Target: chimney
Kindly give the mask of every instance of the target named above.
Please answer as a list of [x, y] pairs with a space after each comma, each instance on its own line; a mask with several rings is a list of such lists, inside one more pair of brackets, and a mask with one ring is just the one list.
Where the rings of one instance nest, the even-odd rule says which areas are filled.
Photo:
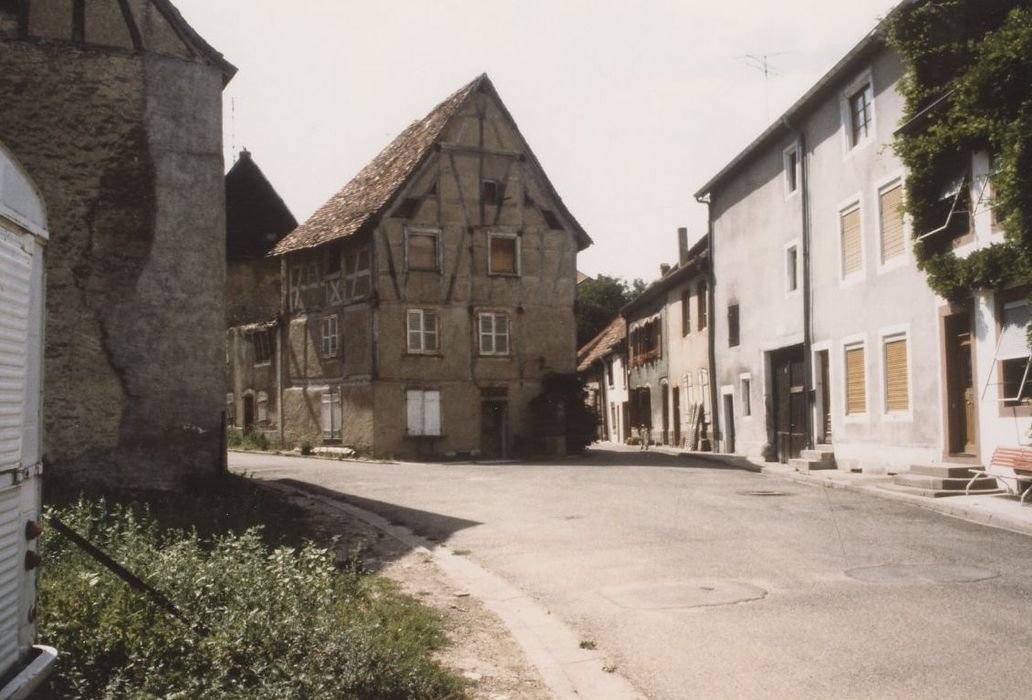
[[671, 269], [671, 265], [664, 263], [663, 262], [660, 266], [661, 277], [668, 275]]
[[683, 227], [678, 228], [678, 239], [679, 263], [682, 267], [686, 264], [688, 257], [688, 253], [689, 249], [687, 236], [688, 232], [687, 228]]

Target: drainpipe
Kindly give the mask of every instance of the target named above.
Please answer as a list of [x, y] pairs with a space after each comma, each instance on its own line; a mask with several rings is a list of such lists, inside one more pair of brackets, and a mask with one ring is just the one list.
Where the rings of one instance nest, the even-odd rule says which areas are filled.
[[707, 322], [709, 372], [709, 387], [711, 402], [710, 421], [712, 433], [712, 451], [716, 452], [721, 439], [719, 416], [718, 390], [714, 326], [716, 318], [715, 311], [715, 289], [716, 285], [715, 270], [715, 244], [713, 230], [712, 204], [709, 195], [704, 196], [695, 196], [697, 203], [707, 205], [707, 223], [708, 257], [706, 274], [708, 295], [707, 304], [708, 324]]
[[813, 428], [815, 400], [812, 373], [812, 314], [810, 264], [810, 237], [811, 229], [809, 213], [808, 158], [805, 134], [791, 123], [786, 116], [781, 121], [785, 128], [796, 135], [799, 153], [802, 233], [801, 240], [802, 251], [803, 303], [804, 388], [807, 408], [806, 433], [806, 446], [809, 450], [814, 448]]

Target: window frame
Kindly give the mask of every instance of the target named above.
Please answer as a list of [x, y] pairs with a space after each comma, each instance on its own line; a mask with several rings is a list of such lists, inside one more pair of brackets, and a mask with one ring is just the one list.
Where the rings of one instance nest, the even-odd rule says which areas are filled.
[[[340, 320], [339, 315], [335, 313], [320, 316], [320, 357], [324, 359], [333, 359], [339, 357], [340, 345]], [[332, 326], [332, 333], [327, 332], [329, 326]]]
[[[877, 270], [878, 274], [905, 266], [909, 263], [911, 247], [911, 224], [909, 216], [905, 213], [906, 195], [905, 178], [902, 173], [897, 172], [878, 183], [876, 191], [877, 233]], [[900, 203], [902, 210], [902, 227], [903, 249], [900, 254], [885, 261], [884, 256], [884, 233], [883, 208], [882, 196], [898, 186], [901, 190]]]
[[681, 334], [682, 338], [689, 336], [692, 331], [691, 324], [692, 326], [691, 308], [692, 294], [691, 285], [684, 287], [681, 293]]
[[[441, 389], [413, 388], [406, 388], [405, 392], [406, 402], [405, 410], [406, 420], [406, 437], [433, 438], [439, 438], [444, 436], [443, 425], [442, 394]], [[417, 430], [413, 430], [412, 419], [412, 408], [411, 403], [415, 395], [419, 396], [420, 416], [420, 425]], [[437, 413], [436, 430], [428, 429], [427, 417], [427, 404], [436, 406]], [[426, 401], [433, 396], [437, 397], [435, 401]]]
[[[799, 283], [800, 273], [799, 239], [794, 239], [785, 244], [784, 249], [784, 265], [783, 269], [784, 277], [784, 288], [786, 297], [798, 296], [801, 292]], [[794, 255], [794, 260], [790, 260], [790, 255]]]
[[[488, 235], [487, 258], [487, 271], [489, 276], [502, 277], [512, 277], [517, 278], [522, 276], [522, 238], [518, 233], [499, 231], [489, 231]], [[493, 242], [497, 239], [514, 240], [514, 254], [515, 258], [514, 263], [515, 272], [503, 271], [495, 271], [492, 267], [492, 252]]]
[[[837, 244], [839, 275], [839, 286], [844, 287], [861, 281], [865, 278], [866, 270], [866, 242], [864, 234], [865, 215], [862, 203], [862, 196], [858, 194], [848, 199], [845, 204], [838, 206], [838, 227]], [[845, 231], [844, 225], [845, 217], [855, 211], [858, 215], [858, 221], [860, 264], [858, 269], [847, 274], [845, 270], [845, 241], [844, 237]]]
[[727, 307], [728, 348], [735, 348], [741, 346], [741, 317], [740, 304], [737, 300], [729, 303]]
[[[842, 339], [840, 344], [841, 350], [841, 414], [845, 422], [868, 422], [870, 414], [871, 400], [870, 384], [871, 378], [869, 353], [867, 352], [869, 344], [866, 335], [861, 335]], [[863, 352], [863, 372], [864, 408], [863, 412], [849, 413], [849, 392], [848, 351], [860, 348]]]
[[[426, 272], [440, 274], [442, 267], [442, 259], [441, 242], [442, 232], [440, 228], [419, 226], [408, 226], [406, 225], [404, 229], [405, 237], [405, 270], [408, 272]], [[435, 268], [413, 267], [411, 263], [410, 246], [410, 241], [413, 236], [432, 238], [434, 240]]]
[[[440, 333], [440, 314], [436, 309], [420, 307], [406, 309], [404, 326], [405, 338], [405, 345], [408, 355], [440, 355], [441, 342]], [[427, 327], [426, 321], [428, 317], [434, 319], [434, 327], [432, 334], [435, 339], [434, 348], [427, 348], [426, 339], [427, 335], [431, 334]], [[414, 314], [419, 314], [420, 320], [420, 326], [418, 330], [413, 330], [410, 324]], [[412, 341], [412, 333], [418, 333], [420, 339], [419, 348], [413, 348]]]
[[[913, 358], [912, 341], [909, 326], [905, 325], [884, 328], [879, 330], [879, 353], [881, 397], [881, 412], [884, 419], [889, 421], [904, 422], [909, 422], [913, 420], [914, 403], [913, 382]], [[891, 343], [901, 341], [906, 344], [906, 363], [908, 408], [890, 410], [888, 404], [888, 377], [887, 346]]]
[[[1001, 358], [997, 350], [993, 367], [996, 377], [998, 412], [1000, 417], [1032, 417], [1032, 391], [1023, 391], [1018, 401], [1004, 401], [1007, 396], [1005, 377], [1005, 363], [1022, 362], [1027, 366], [1029, 354], [1022, 357], [1017, 356]], [[994, 302], [996, 334], [996, 345], [999, 349], [1005, 328], [1004, 317], [1007, 307], [1025, 305], [1030, 318], [1029, 323], [1032, 324], [1032, 307], [1028, 307], [1027, 302], [1029, 291], [1028, 287], [1019, 287], [997, 293]], [[1025, 380], [1027, 388], [1032, 371]]]
[[[254, 367], [263, 367], [271, 365], [273, 355], [271, 335], [269, 329], [253, 330], [249, 333], [250, 337]], [[262, 344], [256, 341], [260, 337], [265, 338], [265, 353], [259, 352], [259, 348]]]
[[[842, 136], [844, 155], [847, 159], [877, 140], [877, 97], [874, 88], [872, 71], [868, 68], [848, 84], [839, 96], [841, 117]], [[866, 123], [866, 132], [862, 138], [857, 138], [854, 129], [852, 99], [861, 93], [870, 90], [869, 117]]]
[[[323, 441], [338, 441], [342, 439], [343, 414], [342, 393], [339, 386], [328, 386], [321, 389], [320, 396], [320, 412], [319, 416], [320, 430]], [[329, 426], [326, 425], [326, 406], [329, 406]]]
[[752, 378], [751, 373], [743, 373], [739, 375], [740, 413], [741, 418], [747, 421], [751, 419], [753, 415], [752, 410]]
[[[512, 345], [511, 322], [507, 313], [499, 311], [484, 310], [477, 313], [477, 343], [479, 355], [485, 357], [510, 357], [512, 353]], [[506, 346], [505, 352], [497, 352], [497, 341], [499, 337], [504, 337]], [[487, 316], [491, 318], [491, 334], [484, 334], [484, 320]], [[505, 324], [505, 334], [497, 334], [497, 322], [499, 318], [503, 319]], [[492, 347], [490, 351], [486, 350], [484, 344], [485, 335], [490, 335]]]
[[707, 280], [703, 279], [696, 282], [696, 323], [698, 331], [706, 330], [708, 323], [708, 302], [709, 288]]
[[[798, 143], [794, 143], [782, 151], [783, 162], [782, 166], [783, 170], [783, 180], [786, 201], [799, 194], [801, 185], [801, 155]], [[789, 161], [794, 155], [794, 164]]]

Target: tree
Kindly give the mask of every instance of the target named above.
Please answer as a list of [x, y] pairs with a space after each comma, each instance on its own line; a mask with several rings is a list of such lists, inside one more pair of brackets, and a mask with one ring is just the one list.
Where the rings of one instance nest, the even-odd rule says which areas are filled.
[[578, 347], [582, 346], [605, 328], [618, 314], [621, 308], [638, 297], [647, 286], [643, 280], [637, 279], [630, 283], [618, 278], [601, 275], [585, 281], [578, 286], [578, 297], [576, 317]]

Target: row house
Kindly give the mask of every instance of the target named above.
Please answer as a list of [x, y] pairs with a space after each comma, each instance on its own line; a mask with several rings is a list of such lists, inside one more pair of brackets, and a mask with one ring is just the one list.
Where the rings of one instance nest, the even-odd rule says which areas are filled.
[[626, 320], [621, 316], [616, 316], [611, 323], [578, 351], [578, 372], [583, 379], [588, 393], [587, 404], [594, 409], [598, 418], [598, 439], [610, 442], [623, 442], [631, 437], [633, 428], [630, 416], [630, 395], [628, 389]]
[[270, 362], [276, 378], [277, 430], [284, 443], [342, 444], [371, 454], [413, 457], [448, 456], [502, 457], [519, 452], [564, 452], [562, 413], [554, 414], [556, 403], [542, 399], [553, 376], [574, 374], [576, 355], [574, 312], [578, 253], [592, 241], [568, 211], [486, 75], [479, 76], [404, 131], [334, 197], [272, 248], [282, 282]]
[[898, 56], [886, 45], [884, 21], [855, 47], [777, 121], [697, 192], [696, 198], [708, 204], [713, 275], [713, 337], [718, 403], [716, 440], [721, 451], [786, 462], [804, 457], [798, 467], [833, 465], [854, 470], [902, 472], [914, 464], [933, 465], [986, 461], [997, 446], [1025, 443], [1031, 415], [1022, 397], [1029, 352], [1023, 334], [1028, 322], [1027, 289], [988, 290], [961, 304], [950, 304], [933, 293], [915, 263], [912, 246], [917, 237], [963, 255], [1003, 239], [991, 210], [990, 155], [976, 152], [960, 173], [943, 173], [943, 226], [932, 231], [914, 231], [904, 211], [904, 167], [890, 146], [904, 114], [904, 102], [896, 87], [905, 72]]

